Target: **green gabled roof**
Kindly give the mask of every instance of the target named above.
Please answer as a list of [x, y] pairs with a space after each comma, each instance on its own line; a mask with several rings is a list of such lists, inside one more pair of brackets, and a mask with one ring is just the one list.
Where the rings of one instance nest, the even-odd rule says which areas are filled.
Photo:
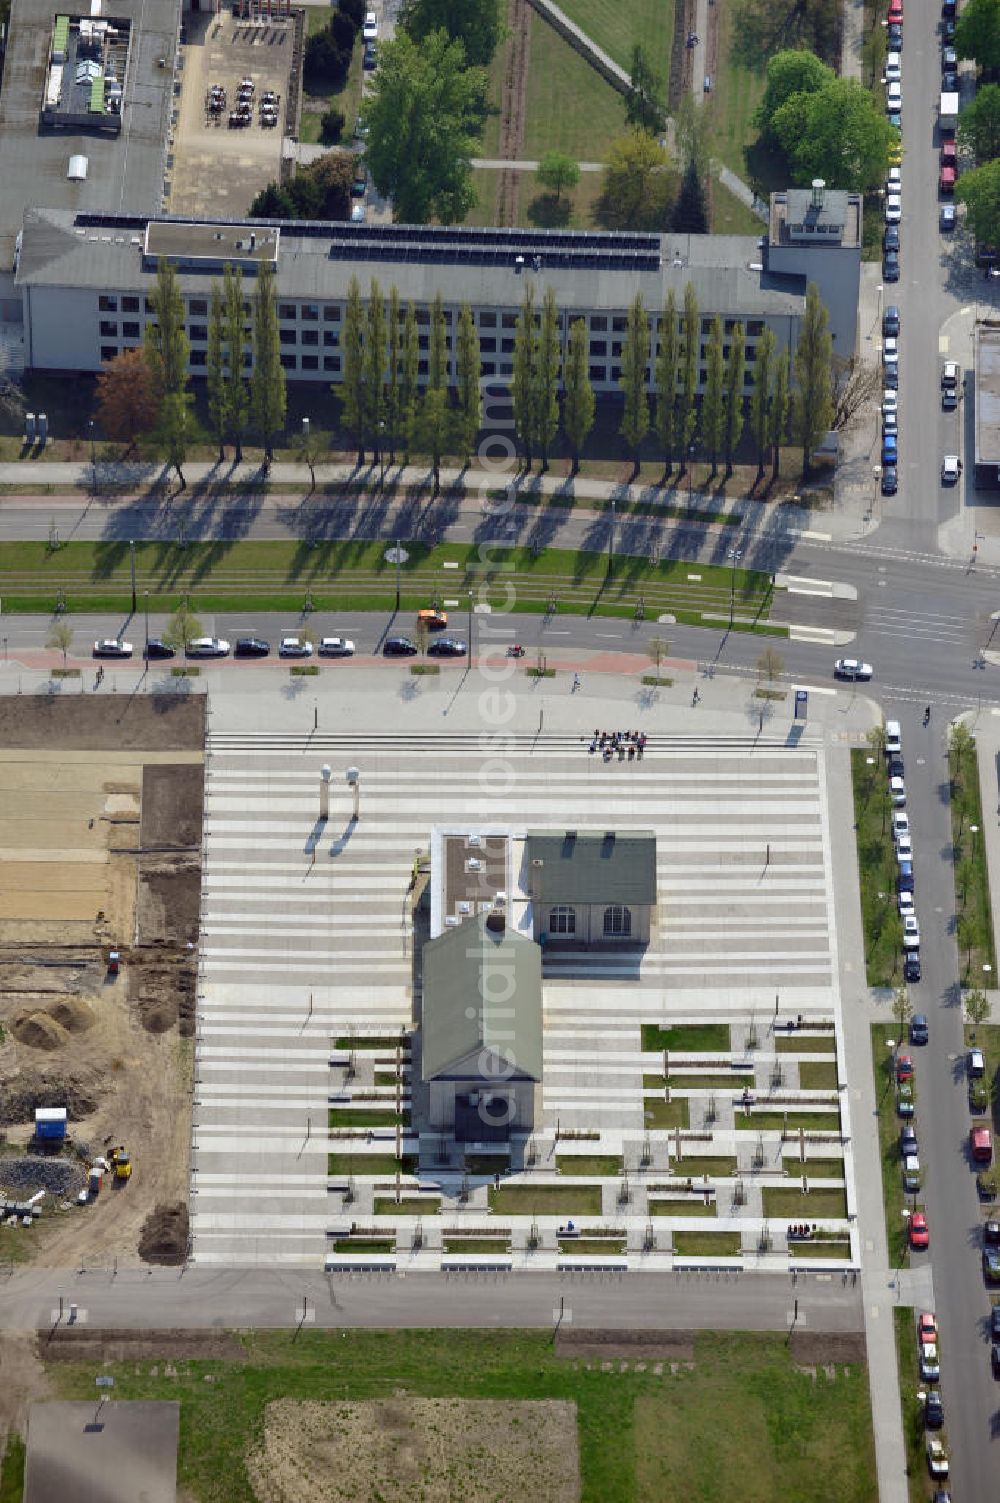
[[546, 904], [585, 904], [618, 903], [630, 905], [656, 905], [656, 836], [652, 830], [614, 831], [573, 831], [554, 833], [550, 830], [528, 831], [525, 851], [526, 869], [523, 874], [524, 886], [538, 902]]
[[488, 915], [480, 914], [428, 941], [423, 947], [422, 1076], [425, 1081], [458, 1072], [464, 1077], [481, 1073], [475, 1058], [483, 1049], [496, 1052], [514, 1070], [514, 1076], [542, 1080], [541, 950], [534, 940], [505, 928], [497, 934], [487, 927]]

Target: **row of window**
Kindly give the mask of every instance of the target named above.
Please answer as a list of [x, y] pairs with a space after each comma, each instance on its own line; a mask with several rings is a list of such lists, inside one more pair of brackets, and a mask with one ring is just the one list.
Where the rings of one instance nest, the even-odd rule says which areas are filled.
[[[626, 905], [610, 905], [604, 909], [602, 926], [605, 937], [627, 937], [631, 935], [632, 918], [630, 910]], [[576, 911], [571, 905], [555, 905], [549, 909], [548, 924], [548, 932], [553, 935], [573, 936], [576, 932]]]

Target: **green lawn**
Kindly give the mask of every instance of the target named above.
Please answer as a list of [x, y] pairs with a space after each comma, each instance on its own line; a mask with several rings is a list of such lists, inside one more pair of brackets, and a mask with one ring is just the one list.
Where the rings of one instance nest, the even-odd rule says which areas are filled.
[[[602, 189], [603, 173], [583, 172], [576, 187], [563, 193], [557, 202], [540, 184], [532, 172], [521, 173], [516, 222], [519, 226], [541, 228], [600, 228], [597, 207]], [[496, 217], [496, 194], [500, 172], [492, 168], [473, 168], [473, 181], [478, 200], [462, 222], [472, 226], [492, 226]], [[483, 157], [491, 154], [483, 150]]]
[[417, 1155], [405, 1155], [398, 1161], [394, 1155], [385, 1153], [359, 1154], [332, 1152], [328, 1156], [328, 1176], [356, 1176], [369, 1177], [381, 1175], [410, 1174], [414, 1172], [417, 1166]]
[[563, 1254], [600, 1255], [622, 1256], [625, 1252], [627, 1240], [623, 1237], [611, 1239], [559, 1239], [559, 1249]]
[[[762, 96], [765, 82], [763, 69], [751, 69], [734, 57], [732, 44], [735, 15], [732, 7], [723, 4], [718, 11], [719, 32], [717, 72], [713, 79], [713, 91], [703, 102], [708, 116], [709, 148], [712, 156], [722, 162], [744, 181], [750, 180], [744, 152], [747, 146], [756, 139], [756, 131], [751, 124], [752, 116]], [[720, 232], [719, 226], [713, 223], [713, 230]]]
[[374, 1214], [416, 1217], [427, 1215], [436, 1215], [440, 1213], [440, 1202], [429, 1197], [403, 1198], [398, 1202], [392, 1197], [376, 1197], [374, 1199]]
[[6, 1448], [0, 1464], [0, 1503], [22, 1503], [26, 1454], [24, 1441], [17, 1433], [10, 1433], [7, 1439]]
[[960, 757], [953, 749], [949, 759], [951, 774], [951, 806], [957, 913], [956, 935], [963, 964], [962, 980], [965, 985], [989, 988], [995, 984], [996, 962], [988, 872], [983, 831], [983, 819], [976, 744], [972, 738]]
[[730, 1025], [726, 1023], [709, 1023], [686, 1025], [641, 1024], [641, 1049], [647, 1052], [661, 1051], [702, 1052], [713, 1054], [728, 1054], [731, 1049], [731, 1036]]
[[902, 928], [898, 911], [895, 887], [897, 871], [891, 828], [891, 807], [884, 759], [867, 747], [851, 751], [854, 816], [864, 937], [867, 981], [870, 986], [890, 986], [896, 983], [901, 973]]
[[675, 1231], [672, 1236], [673, 1250], [676, 1254], [705, 1257], [724, 1257], [739, 1256], [742, 1246], [742, 1238], [740, 1232], [712, 1231]]
[[846, 1219], [847, 1213], [846, 1190], [838, 1188], [813, 1189], [806, 1195], [798, 1189], [782, 1186], [780, 1187], [762, 1187], [763, 1214], [768, 1217], [787, 1218], [799, 1218], [811, 1220]]
[[395, 1251], [395, 1238], [354, 1237], [334, 1239], [334, 1251], [340, 1253], [359, 1253], [390, 1254]]
[[552, 1215], [580, 1215], [601, 1213], [601, 1186], [577, 1184], [562, 1186], [520, 1184], [502, 1184], [488, 1187], [490, 1211], [497, 1215], [527, 1215], [531, 1214]]
[[836, 1090], [839, 1085], [836, 1060], [801, 1061], [798, 1068], [800, 1088], [804, 1090]]
[[[300, 139], [305, 143], [315, 143], [320, 141], [320, 119], [327, 108], [338, 107], [345, 114], [345, 123], [339, 144], [345, 146], [351, 143], [362, 96], [363, 70], [363, 43], [359, 30], [354, 47], [350, 66], [345, 83], [325, 96], [303, 94]], [[311, 35], [324, 29], [330, 19], [330, 11], [320, 7], [306, 6], [307, 34]]]
[[840, 1130], [840, 1115], [839, 1108], [828, 1111], [775, 1111], [755, 1108], [749, 1111], [738, 1110], [735, 1114], [735, 1125], [738, 1130], [769, 1129], [786, 1129], [790, 1132], [802, 1129], [808, 1132], [813, 1131], [836, 1132]]
[[[712, 233], [720, 235], [761, 235], [765, 229], [764, 222], [739, 198], [713, 176], [711, 184], [710, 203], [710, 228]], [[739, 175], [746, 181], [745, 168]]]
[[394, 1036], [376, 1037], [357, 1035], [345, 1035], [336, 1037], [334, 1044], [335, 1049], [339, 1051], [394, 1051], [401, 1046], [404, 1059], [409, 1055], [409, 1041], [407, 1037]]
[[672, 0], [582, 0], [563, 0], [560, 7], [581, 30], [619, 64], [626, 72], [630, 72], [633, 46], [641, 45], [651, 66], [666, 84], [674, 21]]
[[735, 1073], [713, 1074], [691, 1073], [690, 1075], [672, 1074], [668, 1079], [661, 1074], [643, 1074], [643, 1087], [647, 1090], [663, 1090], [666, 1082], [673, 1089], [694, 1089], [698, 1088], [724, 1091], [743, 1087], [746, 1077]]
[[[508, 582], [516, 582], [517, 600], [512, 609], [536, 612], [553, 596], [560, 612], [632, 617], [641, 593], [648, 614], [670, 612], [682, 623], [703, 624], [728, 612], [731, 571], [721, 566], [699, 566], [699, 579], [691, 581], [688, 563], [670, 560], [652, 565], [647, 558], [621, 556], [609, 581], [606, 553], [545, 549], [534, 557], [530, 548], [492, 548], [486, 561], [479, 544], [445, 544], [432, 548], [411, 541], [401, 575], [403, 612], [414, 611], [443, 592], [467, 599], [470, 591], [508, 590]], [[390, 609], [394, 599], [394, 568], [384, 560], [385, 544], [333, 540], [314, 547], [305, 539], [203, 543], [143, 542], [135, 547], [136, 584], [141, 605], [155, 611], [172, 610], [187, 596], [193, 610], [301, 608], [308, 592], [316, 609]], [[62, 590], [67, 611], [125, 608], [129, 598], [130, 549], [127, 542], [71, 542], [51, 552], [42, 541], [5, 543], [0, 564], [0, 595], [5, 613], [49, 611]], [[737, 598], [747, 622], [766, 622], [772, 599], [769, 574], [744, 569], [736, 575]], [[371, 1047], [374, 1042], [346, 1038], [337, 1042], [341, 1048]], [[446, 561], [460, 567], [445, 570]]]
[[818, 1178], [843, 1178], [845, 1171], [843, 1158], [809, 1158], [803, 1163], [797, 1158], [784, 1157], [782, 1166], [790, 1176], [799, 1179], [804, 1176], [811, 1182]]
[[930, 1494], [927, 1484], [927, 1472], [924, 1448], [923, 1410], [917, 1395], [923, 1387], [919, 1374], [914, 1311], [910, 1308], [895, 1306], [893, 1312], [904, 1438], [906, 1450], [909, 1496], [912, 1503], [925, 1503]]
[[850, 1259], [851, 1251], [849, 1237], [837, 1240], [825, 1241], [810, 1240], [806, 1241], [793, 1241], [789, 1243], [788, 1254], [790, 1258], [813, 1259]]
[[812, 1053], [835, 1055], [835, 1037], [832, 1029], [828, 1034], [821, 1036], [811, 1036], [798, 1034], [777, 1036], [774, 1041], [775, 1053], [803, 1054]]
[[650, 1198], [648, 1202], [648, 1212], [649, 1216], [689, 1217], [716, 1217], [718, 1213], [717, 1205], [714, 1199], [709, 1200], [689, 1198], [659, 1199]]
[[510, 1237], [487, 1238], [443, 1236], [443, 1249], [445, 1253], [458, 1254], [505, 1254], [510, 1252]]
[[[667, 1503], [674, 1499], [727, 1503], [738, 1496], [759, 1503], [813, 1503], [820, 1477], [823, 1503], [874, 1503], [874, 1466], [867, 1377], [863, 1364], [836, 1367], [834, 1377], [802, 1371], [784, 1333], [692, 1332], [694, 1362], [670, 1376], [635, 1370], [606, 1372], [569, 1361], [553, 1345], [551, 1331], [470, 1330], [461, 1332], [337, 1330], [325, 1333], [308, 1327], [295, 1332], [244, 1334], [245, 1362], [159, 1361], [106, 1363], [119, 1401], [173, 1399], [181, 1404], [178, 1495], [213, 1503], [255, 1503], [243, 1463], [246, 1449], [262, 1432], [265, 1404], [276, 1399], [336, 1401], [387, 1398], [401, 1404], [406, 1393], [474, 1399], [560, 1399], [576, 1405], [582, 1503]], [[47, 1368], [58, 1398], [94, 1400], [94, 1363], [57, 1362]]]
[[621, 1175], [623, 1168], [623, 1159], [621, 1155], [557, 1155], [556, 1160], [557, 1172], [570, 1176], [585, 1176], [608, 1177]]
[[549, 149], [561, 150], [581, 161], [602, 161], [612, 140], [626, 130], [623, 98], [533, 10], [530, 20], [530, 57], [522, 154], [525, 159], [538, 159]]
[[689, 1098], [675, 1098], [668, 1102], [661, 1097], [644, 1096], [643, 1102], [645, 1127], [656, 1129], [688, 1128], [690, 1124]]
[[[970, 1048], [974, 1045], [983, 1051], [986, 1071], [981, 1083], [986, 1089], [990, 1100], [993, 1129], [1000, 1136], [1000, 1024], [982, 1024], [974, 1027], [966, 1025], [964, 1031], [965, 1045]], [[978, 1125], [983, 1125], [981, 1114]]]
[[374, 1108], [354, 1107], [335, 1107], [328, 1110], [328, 1124], [330, 1128], [362, 1127], [367, 1128], [408, 1125], [409, 1113]]
[[890, 1266], [897, 1267], [905, 1264], [907, 1253], [906, 1223], [902, 1214], [905, 1202], [902, 1184], [899, 1148], [899, 1131], [903, 1121], [897, 1115], [892, 1051], [887, 1047], [887, 1040], [897, 1036], [895, 1024], [875, 1024], [871, 1029], [874, 1074], [878, 1107], [878, 1127], [888, 1251]]
[[682, 1178], [690, 1177], [697, 1181], [707, 1176], [711, 1179], [718, 1177], [734, 1177], [737, 1170], [737, 1156], [719, 1155], [712, 1156], [700, 1155], [672, 1159], [671, 1173]]

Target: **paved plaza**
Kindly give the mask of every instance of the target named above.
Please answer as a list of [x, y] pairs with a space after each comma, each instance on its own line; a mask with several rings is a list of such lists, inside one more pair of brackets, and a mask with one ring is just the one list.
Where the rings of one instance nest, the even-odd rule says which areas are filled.
[[[465, 717], [412, 712], [403, 693], [398, 717], [389, 699], [360, 696], [356, 729], [339, 734], [303, 726], [303, 705], [263, 730], [216, 701], [208, 750], [201, 984], [194, 1113], [193, 1256], [196, 1263], [348, 1266], [366, 1257], [344, 1249], [352, 1228], [366, 1237], [367, 1260], [416, 1269], [475, 1263], [551, 1268], [592, 1263], [653, 1268], [688, 1262], [672, 1240], [675, 1232], [737, 1233], [710, 1262], [787, 1268], [786, 1217], [768, 1214], [765, 1191], [797, 1189], [811, 1157], [826, 1195], [839, 1189], [844, 1215], [802, 1215], [844, 1243], [826, 1255], [859, 1264], [844, 1074], [823, 729], [748, 731], [745, 713], [700, 718], [651, 704], [642, 720], [649, 739], [642, 761], [604, 763], [574, 720], [589, 713], [581, 700], [546, 729], [513, 731], [499, 756]], [[441, 1160], [408, 1129], [410, 1049], [397, 1054], [385, 1041], [413, 1025], [415, 984], [411, 879], [436, 824], [656, 831], [658, 912], [646, 951], [545, 954], [543, 975], [544, 1071], [540, 1117], [502, 1189], [562, 1186], [569, 1210], [491, 1210], [494, 1176]], [[670, 1091], [661, 1048], [643, 1048], [642, 1025], [728, 1024], [729, 1048], [685, 1045], [669, 1054]], [[402, 1106], [405, 1125], [328, 1129], [330, 1103], [364, 1110]], [[576, 1256], [558, 1234], [570, 1217], [608, 1246]], [[502, 1240], [463, 1257], [453, 1237], [467, 1228]], [[320, 766], [333, 769], [329, 819], [319, 822]], [[744, 1089], [768, 1117], [759, 1127], [741, 1116]], [[352, 765], [361, 773], [357, 821], [344, 773]], [[710, 1168], [711, 1192], [703, 1195], [697, 1157]], [[583, 1175], [568, 1174], [566, 1160], [583, 1155]], [[584, 1190], [574, 1217], [571, 1188]], [[382, 1258], [377, 1236], [395, 1244]], [[398, 1153], [400, 1177], [386, 1170]]]

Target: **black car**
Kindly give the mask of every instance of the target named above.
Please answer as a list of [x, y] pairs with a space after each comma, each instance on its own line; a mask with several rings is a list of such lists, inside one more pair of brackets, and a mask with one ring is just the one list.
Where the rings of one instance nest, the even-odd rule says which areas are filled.
[[896, 282], [900, 279], [899, 256], [897, 251], [887, 251], [883, 258], [883, 280], [887, 282]]
[[912, 1044], [925, 1045], [929, 1042], [929, 1026], [927, 1016], [918, 1012], [912, 1018], [910, 1026], [910, 1040]]
[[883, 251], [894, 251], [898, 253], [900, 246], [900, 230], [898, 225], [887, 225], [884, 230], [883, 235]]
[[398, 636], [386, 638], [383, 648], [383, 655], [392, 657], [413, 656], [418, 654], [418, 646], [407, 637]]
[[429, 656], [456, 657], [465, 655], [467, 651], [467, 644], [462, 640], [451, 637], [440, 637], [433, 641], [427, 649]]
[[957, 53], [954, 47], [950, 46], [945, 46], [942, 50], [942, 69], [944, 72], [957, 70]]
[[906, 956], [904, 960], [904, 979], [908, 982], [919, 982], [921, 978], [921, 966], [918, 952], [911, 951]]
[[[1000, 1246], [1000, 1221], [990, 1220], [983, 1225], [983, 1241], [985, 1246]], [[997, 1311], [996, 1320], [1000, 1327], [1000, 1307], [992, 1307]]]
[[939, 1429], [943, 1426], [944, 1420], [943, 1402], [940, 1392], [933, 1388], [927, 1394], [924, 1405], [924, 1423], [926, 1429]]
[[374, 41], [369, 40], [365, 43], [363, 59], [363, 67], [365, 71], [374, 71], [377, 66], [377, 47]]
[[900, 332], [900, 311], [898, 305], [886, 305], [883, 313], [882, 324], [882, 331], [884, 336], [898, 336]]
[[270, 644], [265, 640], [251, 636], [239, 639], [235, 642], [234, 656], [238, 658], [263, 658], [268, 656], [270, 652]]
[[941, 33], [943, 43], [951, 45], [954, 41], [956, 24], [954, 18], [946, 18], [942, 23]]
[[1000, 1342], [1000, 1305], [992, 1305], [990, 1312], [990, 1331], [991, 1341]]
[[903, 26], [897, 23], [891, 23], [887, 29], [887, 51], [892, 51], [901, 52], [903, 44]]
[[175, 656], [175, 648], [157, 638], [150, 638], [143, 652], [147, 660], [159, 660], [170, 659]]
[[904, 777], [904, 763], [901, 755], [892, 755], [888, 761], [888, 775], [890, 778], [895, 777]]
[[919, 1152], [917, 1135], [913, 1125], [907, 1124], [901, 1128], [899, 1136], [899, 1149], [901, 1158], [911, 1155], [918, 1156]]
[[991, 1364], [993, 1377], [1000, 1380], [1000, 1342], [994, 1341], [991, 1346]]
[[947, 70], [942, 73], [942, 92], [957, 92], [959, 87], [957, 71], [952, 70]]
[[893, 364], [884, 366], [882, 375], [883, 385], [885, 389], [894, 391], [898, 390], [899, 378], [898, 365]]
[[898, 474], [896, 466], [892, 465], [883, 466], [881, 478], [881, 490], [882, 494], [887, 496], [897, 494], [898, 488]]

